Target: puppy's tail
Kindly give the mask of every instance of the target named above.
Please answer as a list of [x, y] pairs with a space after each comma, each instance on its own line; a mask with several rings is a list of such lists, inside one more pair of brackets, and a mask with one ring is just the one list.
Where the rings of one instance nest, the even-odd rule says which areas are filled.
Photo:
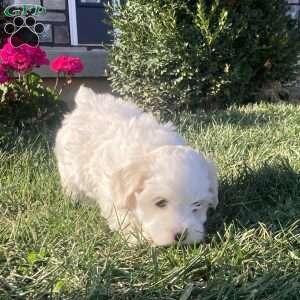
[[75, 96], [75, 102], [77, 106], [78, 107], [82, 106], [86, 106], [92, 103], [96, 97], [96, 95], [94, 91], [90, 88], [86, 87], [85, 85], [81, 85]]

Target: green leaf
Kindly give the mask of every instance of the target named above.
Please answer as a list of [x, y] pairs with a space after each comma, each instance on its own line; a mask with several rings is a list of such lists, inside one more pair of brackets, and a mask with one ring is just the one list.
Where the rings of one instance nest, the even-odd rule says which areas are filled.
[[46, 250], [43, 246], [42, 249], [41, 247], [38, 255], [40, 256], [38, 257], [45, 258], [46, 256]]
[[53, 293], [60, 293], [61, 289], [63, 288], [64, 284], [62, 280], [58, 280], [55, 284], [55, 285], [53, 289]]
[[27, 260], [30, 265], [34, 265], [38, 259], [38, 256], [36, 252], [35, 251], [31, 251], [27, 256]]

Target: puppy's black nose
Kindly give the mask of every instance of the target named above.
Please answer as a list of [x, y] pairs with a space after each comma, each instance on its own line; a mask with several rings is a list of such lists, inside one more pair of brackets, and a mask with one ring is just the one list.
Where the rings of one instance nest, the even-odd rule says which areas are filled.
[[181, 241], [180, 240], [184, 241], [186, 237], [186, 232], [183, 233], [179, 232], [181, 233], [176, 233], [174, 237], [174, 240], [177, 242]]

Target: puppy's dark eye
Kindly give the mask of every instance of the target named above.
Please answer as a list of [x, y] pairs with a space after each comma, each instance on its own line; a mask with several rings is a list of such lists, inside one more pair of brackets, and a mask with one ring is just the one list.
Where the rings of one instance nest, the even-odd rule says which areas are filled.
[[156, 206], [162, 208], [167, 206], [168, 201], [164, 199], [162, 199], [158, 201], [155, 203]]
[[201, 207], [202, 203], [197, 201], [197, 202], [192, 203], [192, 212], [195, 213], [197, 212], [200, 207]]

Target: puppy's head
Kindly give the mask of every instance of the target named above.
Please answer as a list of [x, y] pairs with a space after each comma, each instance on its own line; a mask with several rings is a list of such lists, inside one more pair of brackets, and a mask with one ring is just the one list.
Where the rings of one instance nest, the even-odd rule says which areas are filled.
[[145, 160], [135, 162], [128, 166], [122, 169], [114, 175], [112, 183], [114, 194], [115, 205], [119, 208], [127, 209], [132, 211], [140, 224], [145, 238], [157, 245], [168, 245], [176, 242], [180, 240], [184, 243], [192, 243], [201, 241], [205, 234], [205, 224], [207, 217], [207, 211], [209, 207], [216, 207], [218, 203], [218, 192], [216, 168], [213, 163], [207, 160], [199, 153], [189, 147], [183, 146], [163, 146], [151, 152]]

